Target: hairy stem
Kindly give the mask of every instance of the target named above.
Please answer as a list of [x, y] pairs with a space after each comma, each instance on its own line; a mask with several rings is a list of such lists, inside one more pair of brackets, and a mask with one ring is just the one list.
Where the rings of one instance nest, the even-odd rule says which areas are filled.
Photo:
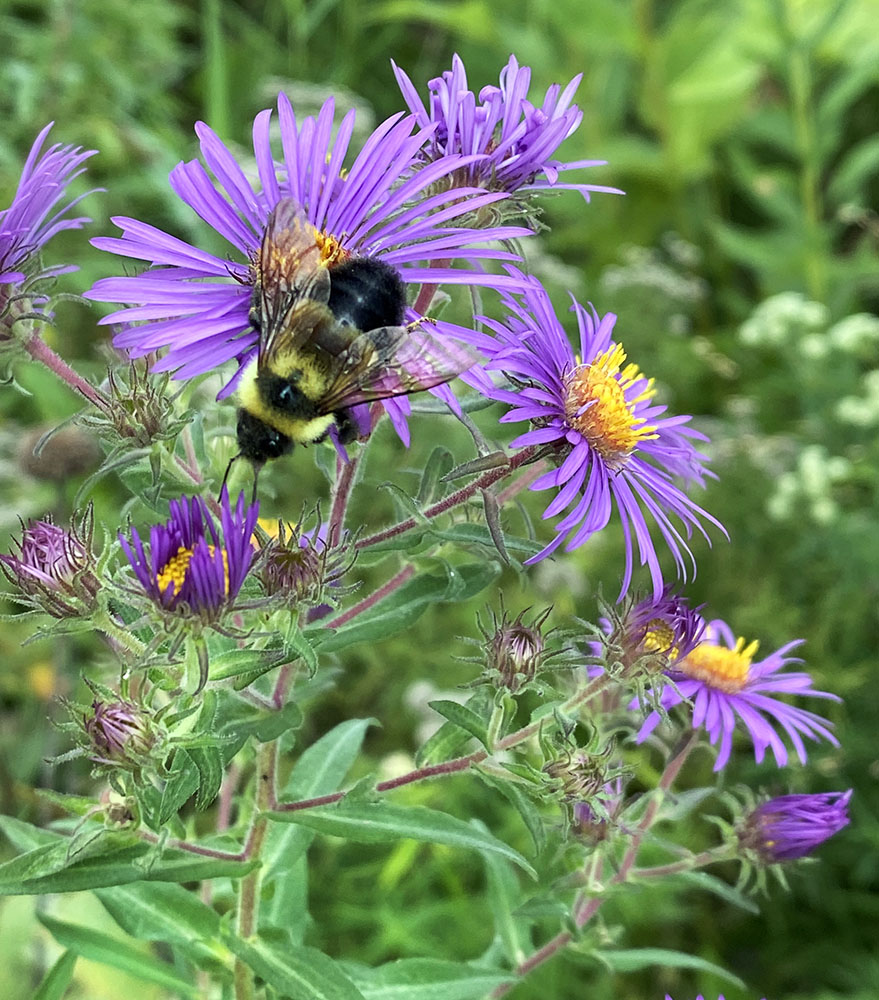
[[[434, 518], [465, 502], [482, 490], [486, 489], [532, 459], [537, 452], [538, 446], [531, 446], [512, 456], [507, 464], [487, 471], [474, 481], [427, 508], [423, 513], [424, 518]], [[356, 545], [356, 549], [363, 549], [401, 534], [415, 527], [420, 521], [412, 517], [373, 535], [359, 541]]]
[[[256, 761], [254, 808], [250, 831], [244, 848], [247, 859], [259, 859], [268, 826], [268, 812], [275, 803], [275, 776], [277, 756], [277, 742], [272, 742], [258, 745]], [[240, 880], [237, 913], [237, 933], [243, 940], [252, 937], [256, 930], [258, 918], [261, 869], [257, 868]], [[234, 972], [235, 1000], [253, 1000], [255, 993], [253, 973], [249, 966], [240, 959], [236, 958]]]
[[[654, 794], [630, 840], [629, 846], [618, 869], [609, 881], [608, 888], [623, 882], [630, 876], [640, 845], [653, 823], [663, 800], [697, 741], [697, 734], [694, 729], [681, 743], [667, 764], [657, 788], [658, 794]], [[572, 941], [574, 934], [570, 931], [563, 931], [546, 943], [516, 967], [513, 979], [497, 987], [490, 995], [490, 1000], [499, 1000], [510, 992], [524, 976], [556, 955]], [[587, 899], [581, 894], [573, 906], [573, 919], [577, 928], [583, 928], [598, 911], [606, 900], [607, 895], [597, 895]], [[662, 866], [677, 871], [679, 862], [669, 866]], [[711, 861], [720, 859], [712, 856]], [[706, 855], [715, 853], [705, 851]], [[693, 867], [690, 861], [687, 867]], [[657, 874], [663, 873], [657, 868]]]
[[327, 623], [327, 628], [339, 628], [358, 615], [367, 610], [407, 582], [415, 574], [415, 567], [410, 564], [406, 566], [381, 587], [349, 609]]
[[33, 358], [41, 363], [60, 379], [73, 389], [81, 394], [87, 401], [105, 411], [109, 410], [109, 403], [105, 396], [75, 371], [43, 341], [36, 331], [21, 342], [25, 349]]
[[336, 477], [333, 489], [330, 516], [327, 537], [327, 548], [331, 548], [339, 544], [342, 535], [347, 507], [355, 477], [360, 456], [356, 455], [347, 463], [337, 456]]

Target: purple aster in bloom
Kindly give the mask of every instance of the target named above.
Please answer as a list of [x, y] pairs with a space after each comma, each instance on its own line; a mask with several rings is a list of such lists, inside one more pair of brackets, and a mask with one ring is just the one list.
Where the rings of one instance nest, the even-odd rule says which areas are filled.
[[[690, 607], [687, 599], [677, 594], [672, 586], [668, 584], [658, 597], [653, 594], [640, 601], [627, 600], [621, 610], [608, 609], [609, 616], [599, 620], [605, 638], [590, 642], [590, 650], [594, 656], [606, 662], [613, 660], [622, 664], [624, 677], [640, 673], [654, 674], [664, 671], [689, 655], [702, 640], [705, 624], [699, 610]], [[588, 671], [591, 677], [603, 672], [603, 667], [591, 667]]]
[[764, 863], [777, 863], [802, 858], [849, 824], [848, 806], [853, 790], [843, 792], [808, 794], [793, 794], [776, 797], [762, 804], [749, 814], [738, 831], [739, 841], [743, 849], [756, 855]]
[[169, 611], [185, 610], [207, 622], [216, 621], [235, 599], [249, 570], [255, 554], [252, 537], [258, 514], [258, 503], [246, 507], [243, 492], [239, 496], [235, 510], [231, 509], [227, 492], [224, 488], [221, 498], [221, 517], [222, 539], [203, 499], [182, 497], [170, 503], [170, 519], [166, 524], [153, 526], [150, 531], [149, 551], [145, 551], [143, 543], [136, 529], [132, 529], [131, 544], [120, 535], [120, 542], [144, 591], [160, 607]]
[[589, 312], [574, 300], [580, 335], [578, 351], [574, 351], [543, 287], [520, 276], [524, 293], [522, 303], [505, 298], [508, 316], [504, 323], [482, 318], [496, 338], [483, 337], [476, 345], [492, 356], [487, 368], [504, 370], [518, 389], [489, 389], [486, 394], [513, 407], [500, 421], [531, 421], [532, 428], [513, 440], [512, 447], [537, 447], [554, 461], [554, 468], [534, 481], [530, 489], [556, 491], [542, 517], [554, 517], [567, 511], [555, 527], [556, 538], [526, 562], [533, 563], [547, 556], [564, 543], [567, 552], [577, 548], [608, 524], [615, 507], [623, 528], [626, 558], [620, 598], [627, 592], [632, 577], [634, 544], [638, 549], [641, 564], [649, 567], [657, 600], [665, 586], [648, 521], [652, 521], [672, 553], [680, 577], [687, 578], [685, 555], [696, 565], [685, 539], [671, 517], [680, 519], [687, 539], [695, 528], [708, 538], [701, 520], [707, 520], [723, 531], [721, 524], [687, 497], [672, 477], [703, 484], [705, 458], [691, 443], [707, 439], [686, 425], [690, 418], [665, 416], [666, 406], [656, 404], [653, 382], [627, 361], [623, 347], [611, 339], [616, 317]]
[[[134, 304], [100, 320], [105, 324], [126, 324], [113, 341], [135, 358], [168, 347], [155, 369], [174, 371], [177, 378], [192, 378], [235, 359], [240, 374], [256, 353], [258, 333], [249, 320], [260, 249], [268, 218], [283, 197], [295, 199], [305, 222], [314, 229], [322, 265], [330, 268], [352, 256], [378, 259], [397, 269], [405, 284], [450, 282], [510, 287], [511, 277], [451, 266], [456, 260], [514, 259], [508, 251], [486, 248], [485, 243], [531, 234], [522, 227], [493, 227], [476, 232], [460, 224], [464, 216], [506, 196], [473, 187], [435, 187], [469, 159], [455, 158], [430, 165], [413, 174], [410, 168], [436, 126], [414, 132], [415, 116], [395, 115], [377, 127], [347, 169], [343, 168], [354, 124], [353, 110], [344, 116], [333, 141], [334, 101], [326, 101], [317, 117], [297, 122], [288, 98], [280, 93], [278, 101], [282, 160], [275, 159], [270, 140], [271, 110], [260, 111], [253, 124], [253, 144], [258, 183], [254, 184], [214, 132], [202, 122], [196, 125], [202, 156], [213, 176], [196, 160], [176, 165], [169, 178], [175, 193], [234, 247], [241, 260], [232, 261], [212, 255], [143, 222], [121, 216], [113, 220], [123, 231], [122, 238], [100, 238], [93, 241], [99, 248], [152, 264], [142, 275], [101, 279], [86, 295], [93, 300]], [[219, 393], [221, 399], [234, 391], [237, 375]]]
[[[75, 270], [75, 266], [43, 268], [37, 264], [39, 252], [54, 235], [62, 230], [79, 228], [91, 220], [85, 217], [70, 218], [69, 214], [85, 194], [57, 207], [65, 199], [67, 185], [84, 171], [83, 163], [96, 152], [56, 143], [41, 153], [44, 142], [54, 123], [50, 123], [38, 135], [25, 162], [17, 190], [10, 206], [0, 211], [0, 286], [19, 284], [31, 277], [44, 278]], [[8, 299], [9, 291], [0, 287], [0, 310]]]
[[[767, 748], [771, 748], [779, 768], [788, 764], [788, 750], [775, 727], [785, 730], [801, 762], [806, 763], [803, 735], [815, 741], [822, 737], [837, 747], [839, 743], [830, 731], [831, 723], [815, 713], [778, 701], [776, 695], [787, 694], [841, 700], [833, 694], [815, 690], [810, 676], [804, 672], [783, 672], [787, 664], [803, 662], [786, 654], [803, 642], [799, 639], [788, 643], [759, 662], [753, 662], [759, 643], [746, 644], [743, 638], [737, 639], [726, 622], [715, 620], [708, 623], [703, 641], [667, 673], [676, 685], [665, 685], [659, 702], [666, 711], [686, 700], [693, 703], [693, 728], [705, 728], [712, 745], [719, 743], [719, 754], [713, 770], [720, 771], [729, 760], [737, 719], [747, 728], [754, 744], [756, 761], [762, 762]], [[648, 715], [635, 741], [642, 743], [660, 722], [660, 714], [654, 710]], [[637, 707], [637, 699], [630, 707]]]
[[461, 166], [459, 175], [462, 181], [496, 191], [515, 192], [569, 189], [580, 191], [588, 202], [591, 192], [623, 193], [616, 188], [580, 183], [560, 183], [559, 176], [561, 172], [605, 164], [604, 160], [582, 160], [565, 163], [552, 159], [560, 144], [576, 130], [583, 117], [582, 111], [571, 101], [583, 75], [577, 75], [563, 90], [557, 83], [549, 87], [539, 107], [527, 100], [531, 76], [530, 67], [520, 67], [513, 55], [501, 71], [499, 85], [483, 87], [477, 98], [468, 87], [465, 68], [460, 58], [454, 55], [451, 70], [429, 82], [429, 108], [425, 106], [408, 76], [394, 64], [394, 72], [406, 102], [421, 126], [438, 125], [422, 155], [429, 162], [457, 154], [483, 154], [480, 158]]

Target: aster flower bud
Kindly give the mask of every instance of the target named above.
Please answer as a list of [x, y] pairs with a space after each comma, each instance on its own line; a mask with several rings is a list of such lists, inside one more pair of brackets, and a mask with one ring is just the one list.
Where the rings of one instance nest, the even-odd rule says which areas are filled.
[[[500, 617], [490, 608], [491, 621], [489, 628], [477, 614], [477, 624], [483, 637], [483, 658], [485, 668], [477, 683], [487, 683], [507, 691], [511, 694], [517, 694], [533, 682], [545, 668], [547, 661], [565, 655], [566, 649], [548, 647], [547, 639], [557, 630], [544, 631], [544, 627], [551, 610], [551, 606], [540, 612], [530, 623], [523, 620], [529, 609], [525, 609], [514, 619], [510, 619], [502, 603]], [[476, 644], [476, 640], [465, 640]]]
[[145, 362], [131, 362], [127, 368], [108, 369], [107, 390], [108, 407], [105, 412], [87, 413], [80, 418], [81, 424], [131, 448], [147, 447], [157, 440], [173, 440], [190, 421], [191, 412], [178, 413], [175, 409], [174, 395], [168, 392], [170, 375], [150, 375]]
[[59, 619], [86, 615], [94, 608], [96, 595], [100, 585], [94, 571], [95, 565], [91, 548], [93, 529], [93, 510], [89, 505], [77, 526], [73, 521], [69, 531], [54, 524], [51, 519], [32, 521], [22, 525], [22, 537], [18, 543], [19, 553], [0, 555], [0, 565], [9, 580], [17, 587], [24, 602]]
[[123, 700], [108, 702], [96, 699], [92, 702], [91, 713], [83, 716], [83, 725], [91, 745], [91, 759], [97, 763], [137, 766], [148, 757], [157, 740], [156, 736], [150, 727], [150, 714], [132, 702]]
[[260, 580], [267, 595], [281, 598], [291, 605], [312, 605], [307, 613], [308, 622], [322, 617], [331, 610], [327, 601], [348, 592], [340, 583], [342, 576], [351, 569], [356, 555], [345, 544], [327, 547], [327, 522], [321, 523], [318, 515], [318, 526], [311, 530], [303, 530], [304, 517], [294, 525], [278, 522], [258, 522], [270, 537], [263, 547], [256, 574]]
[[785, 795], [771, 799], [756, 808], [747, 816], [737, 832], [741, 850], [765, 865], [799, 859], [809, 854], [825, 841], [849, 824], [848, 806], [853, 790], [844, 792]]
[[611, 825], [622, 807], [624, 786], [623, 775], [619, 774], [611, 780], [606, 782], [600, 791], [589, 799], [575, 802], [572, 809], [572, 822], [578, 836], [589, 843], [596, 844], [606, 839]]

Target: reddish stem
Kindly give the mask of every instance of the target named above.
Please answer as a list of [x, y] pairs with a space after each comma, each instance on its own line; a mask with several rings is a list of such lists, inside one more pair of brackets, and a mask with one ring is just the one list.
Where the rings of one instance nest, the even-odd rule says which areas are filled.
[[414, 575], [415, 567], [410, 564], [406, 566], [381, 587], [349, 609], [326, 624], [328, 628], [339, 628], [358, 615], [369, 609], [385, 597], [400, 587]]
[[109, 402], [104, 395], [76, 372], [42, 340], [38, 333], [34, 333], [22, 342], [24, 347], [33, 358], [41, 363], [60, 379], [83, 396], [89, 402], [105, 411], [109, 410]]
[[[511, 457], [506, 465], [488, 470], [471, 483], [426, 509], [423, 513], [424, 518], [433, 518], [438, 516], [468, 500], [478, 492], [487, 488], [530, 460], [537, 450], [537, 446], [531, 446]], [[365, 548], [406, 532], [421, 522], [413, 517], [405, 520], [391, 527], [359, 541], [356, 545], [357, 549]]]

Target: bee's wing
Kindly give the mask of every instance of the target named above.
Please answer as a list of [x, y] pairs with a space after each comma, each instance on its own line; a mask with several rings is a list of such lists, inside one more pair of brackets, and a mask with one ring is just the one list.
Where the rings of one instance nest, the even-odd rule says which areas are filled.
[[329, 413], [358, 404], [426, 390], [449, 381], [480, 362], [480, 357], [475, 351], [461, 344], [441, 340], [425, 331], [403, 326], [378, 328], [358, 335], [339, 357], [332, 381], [319, 402], [322, 413]]
[[290, 197], [280, 200], [268, 219], [256, 265], [255, 296], [260, 328], [259, 359], [261, 365], [278, 353], [294, 350], [310, 336], [314, 323], [310, 318], [315, 312], [314, 304], [325, 307], [330, 297], [330, 278], [327, 268], [321, 264], [320, 249], [316, 243], [314, 231], [304, 218], [296, 201]]

